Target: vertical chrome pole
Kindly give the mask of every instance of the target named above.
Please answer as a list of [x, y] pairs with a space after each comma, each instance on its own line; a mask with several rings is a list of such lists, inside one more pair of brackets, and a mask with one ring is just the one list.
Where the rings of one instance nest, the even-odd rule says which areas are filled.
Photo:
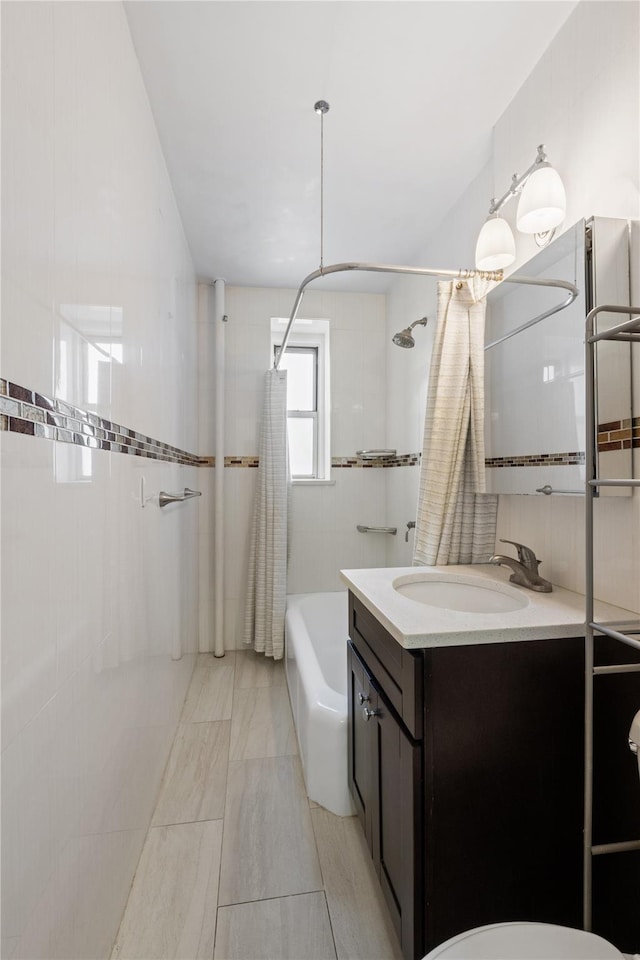
[[319, 100], [314, 105], [315, 112], [320, 115], [321, 126], [320, 145], [320, 273], [323, 273], [324, 229], [324, 115], [330, 110], [330, 106], [325, 100]]
[[583, 845], [583, 927], [590, 932], [592, 924], [592, 849], [593, 809], [593, 708], [594, 632], [590, 624], [594, 622], [594, 575], [593, 571], [594, 551], [593, 543], [594, 521], [594, 499], [597, 489], [589, 481], [596, 478], [595, 441], [595, 381], [594, 344], [590, 342], [594, 326], [594, 318], [590, 313], [586, 318], [585, 347], [585, 401], [586, 405], [585, 468], [585, 609], [586, 613], [585, 636], [584, 717], [585, 732], [584, 743], [584, 822]]
[[224, 500], [224, 472], [225, 440], [224, 436], [225, 414], [224, 400], [225, 396], [225, 281], [217, 278], [214, 283], [214, 321], [215, 355], [215, 464], [214, 533], [214, 656], [218, 658], [223, 657], [225, 652], [224, 641], [224, 521], [225, 517]]
[[[320, 260], [318, 276], [322, 276], [324, 272], [323, 256], [324, 252], [324, 116], [330, 109], [329, 103], [323, 100], [319, 100], [314, 105], [314, 110], [320, 117], [321, 123], [320, 146]], [[305, 278], [298, 290], [294, 305], [284, 335], [282, 343], [274, 362], [274, 368], [278, 370], [283, 355], [286, 350], [292, 327], [296, 319], [298, 310], [304, 294], [304, 290], [309, 278]]]

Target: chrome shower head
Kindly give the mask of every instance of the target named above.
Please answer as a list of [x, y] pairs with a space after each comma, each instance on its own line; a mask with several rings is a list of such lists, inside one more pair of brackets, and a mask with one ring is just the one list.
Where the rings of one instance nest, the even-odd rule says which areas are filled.
[[392, 341], [394, 344], [404, 348], [411, 348], [415, 346], [415, 341], [411, 331], [417, 325], [427, 326], [428, 318], [424, 317], [414, 322], [408, 327], [393, 336]]
[[410, 331], [410, 327], [394, 335], [392, 341], [394, 344], [404, 348], [413, 348], [415, 345], [415, 341]]

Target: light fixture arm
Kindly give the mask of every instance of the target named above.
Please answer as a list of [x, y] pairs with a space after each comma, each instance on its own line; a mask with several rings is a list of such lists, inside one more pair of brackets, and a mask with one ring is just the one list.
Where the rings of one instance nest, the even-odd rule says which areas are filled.
[[510, 187], [499, 200], [492, 198], [489, 210], [490, 216], [498, 212], [506, 202], [519, 193], [530, 176], [542, 164], [547, 162], [547, 157], [544, 144], [537, 146], [537, 155], [534, 161], [521, 177], [514, 173]]

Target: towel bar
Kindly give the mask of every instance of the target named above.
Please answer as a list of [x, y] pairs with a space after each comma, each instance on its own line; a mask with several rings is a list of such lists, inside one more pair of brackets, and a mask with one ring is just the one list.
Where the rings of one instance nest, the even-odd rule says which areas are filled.
[[192, 490], [189, 488], [185, 487], [182, 494], [173, 494], [162, 491], [159, 494], [159, 505], [161, 509], [170, 503], [181, 502], [194, 497], [198, 497], [203, 494], [199, 491]]
[[548, 496], [554, 494], [582, 495], [586, 494], [584, 490], [574, 490], [554, 489], [551, 485], [547, 484], [540, 488], [536, 488], [536, 492], [541, 493]]
[[393, 535], [395, 536], [397, 533], [397, 527], [375, 527], [358, 524], [357, 527], [358, 532], [365, 533], [379, 533]]

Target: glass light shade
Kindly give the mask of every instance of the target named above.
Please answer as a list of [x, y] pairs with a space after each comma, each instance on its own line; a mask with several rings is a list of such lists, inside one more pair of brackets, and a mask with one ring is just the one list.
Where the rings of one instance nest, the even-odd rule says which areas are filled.
[[518, 230], [527, 234], [544, 233], [556, 227], [564, 220], [566, 211], [566, 197], [561, 178], [554, 168], [545, 163], [533, 172], [525, 184], [519, 200], [516, 220]]
[[475, 257], [477, 269], [485, 271], [499, 270], [513, 263], [515, 259], [515, 241], [509, 225], [503, 218], [498, 216], [487, 219], [482, 228], [478, 237]]

